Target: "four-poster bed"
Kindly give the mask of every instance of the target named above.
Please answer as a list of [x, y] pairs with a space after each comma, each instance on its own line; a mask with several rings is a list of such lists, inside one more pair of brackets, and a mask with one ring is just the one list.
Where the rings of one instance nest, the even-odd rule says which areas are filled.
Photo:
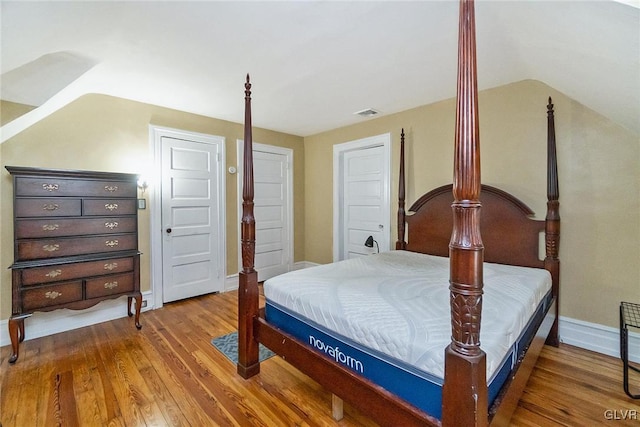
[[[259, 373], [258, 344], [262, 343], [330, 391], [371, 416], [382, 425], [426, 425], [469, 426], [507, 423], [545, 341], [557, 345], [557, 302], [559, 287], [559, 211], [553, 109], [550, 99], [548, 107], [548, 204], [546, 221], [531, 220], [532, 213], [522, 202], [502, 190], [480, 184], [474, 13], [472, 0], [461, 0], [460, 13], [458, 87], [453, 184], [435, 189], [420, 197], [405, 214], [404, 133], [401, 145], [397, 251], [291, 273], [265, 282], [266, 309], [259, 309], [257, 274], [254, 268], [255, 246], [255, 219], [253, 213], [253, 180], [251, 118], [251, 88], [248, 75], [245, 87], [245, 133], [242, 231], [242, 268], [239, 281], [239, 336], [238, 373], [246, 379]], [[402, 327], [421, 323], [436, 323], [435, 329], [408, 329], [411, 336], [441, 336], [427, 345], [414, 339], [417, 347], [404, 348]], [[328, 295], [347, 294], [348, 303], [341, 301], [331, 312]], [[539, 233], [545, 232], [546, 259], [538, 259]], [[522, 286], [510, 288], [513, 278], [531, 274], [535, 285], [525, 278]], [[399, 314], [386, 309], [403, 299], [411, 302], [398, 308]], [[425, 373], [425, 359], [443, 372]], [[521, 313], [511, 315], [504, 307], [522, 305]], [[390, 370], [369, 361], [369, 356], [390, 366]], [[444, 308], [444, 328], [441, 316], [425, 317]], [[427, 276], [435, 282], [428, 289], [423, 286]], [[371, 317], [379, 317], [382, 322], [369, 324]], [[356, 330], [355, 338], [347, 336], [349, 328]], [[364, 317], [363, 323], [350, 323], [357, 317]], [[436, 345], [435, 354], [424, 348]], [[435, 301], [435, 306], [422, 305], [429, 300]]]

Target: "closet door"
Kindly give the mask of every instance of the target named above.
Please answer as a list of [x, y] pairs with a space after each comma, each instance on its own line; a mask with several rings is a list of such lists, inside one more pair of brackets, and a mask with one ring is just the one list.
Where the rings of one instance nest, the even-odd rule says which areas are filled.
[[[291, 149], [253, 142], [254, 171], [254, 211], [256, 227], [255, 268], [258, 274], [258, 280], [263, 281], [289, 271], [293, 268], [293, 153]], [[242, 212], [242, 166], [240, 163], [238, 181], [239, 206], [238, 211], [240, 217]], [[238, 140], [238, 158], [243, 158], [243, 141]], [[241, 265], [241, 253], [239, 253], [239, 265]]]
[[[334, 203], [334, 262], [390, 249], [390, 172], [391, 134], [384, 134], [362, 139], [334, 145], [333, 197]], [[375, 240], [372, 249], [364, 245], [370, 235]]]
[[223, 290], [225, 277], [221, 251], [224, 225], [221, 211], [224, 207], [222, 198], [223, 192], [221, 184], [223, 178], [220, 152], [224, 149], [224, 139], [219, 137], [210, 142], [188, 140], [164, 136], [162, 140], [162, 202], [163, 302], [168, 302]]

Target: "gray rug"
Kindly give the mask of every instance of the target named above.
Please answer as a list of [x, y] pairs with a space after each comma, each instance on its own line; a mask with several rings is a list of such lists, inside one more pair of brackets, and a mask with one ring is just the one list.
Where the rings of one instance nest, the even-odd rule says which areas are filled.
[[[236, 365], [238, 361], [238, 331], [231, 332], [232, 333], [215, 338], [211, 341], [214, 347], [216, 347], [221, 352], [231, 361]], [[261, 344], [259, 346], [259, 361], [261, 362], [275, 355], [276, 354]]]

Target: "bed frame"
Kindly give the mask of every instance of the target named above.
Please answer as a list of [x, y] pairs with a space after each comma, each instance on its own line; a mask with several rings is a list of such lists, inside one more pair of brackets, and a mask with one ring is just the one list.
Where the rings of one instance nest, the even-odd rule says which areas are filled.
[[[445, 375], [443, 388], [442, 419], [438, 420], [314, 350], [269, 323], [260, 308], [257, 274], [254, 268], [255, 250], [255, 232], [251, 108], [251, 86], [248, 74], [245, 86], [245, 114], [243, 208], [241, 232], [242, 270], [239, 274], [239, 349], [237, 371], [244, 379], [259, 374], [258, 345], [263, 344], [328, 390], [367, 414], [381, 425], [485, 426], [507, 424], [516, 406], [544, 343], [558, 345], [559, 235], [560, 227], [553, 104], [548, 100], [548, 196], [546, 221], [533, 220], [531, 210], [516, 198], [501, 190], [480, 184], [480, 167], [475, 44], [474, 0], [460, 0], [459, 55], [455, 147], [453, 184], [438, 188], [424, 195], [405, 214], [404, 133], [401, 142], [397, 248], [450, 257], [451, 344], [445, 349]], [[493, 405], [487, 410], [486, 356], [479, 343], [483, 285], [483, 261], [548, 269], [551, 274], [554, 301], [523, 358], [518, 362]], [[546, 257], [540, 261], [538, 254], [540, 232], [545, 232]]]

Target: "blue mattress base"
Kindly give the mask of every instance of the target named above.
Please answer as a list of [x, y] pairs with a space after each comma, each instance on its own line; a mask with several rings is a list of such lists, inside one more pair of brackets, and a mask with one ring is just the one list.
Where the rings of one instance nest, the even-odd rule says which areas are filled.
[[[411, 366], [406, 363], [361, 345], [341, 335], [327, 329], [268, 300], [265, 307], [265, 316], [269, 323], [290, 334], [316, 351], [334, 360], [398, 396], [437, 419], [441, 419], [442, 395], [442, 379]], [[488, 383], [488, 391], [489, 407], [492, 404], [516, 363], [521, 359], [532, 340], [552, 301], [550, 291], [541, 302], [521, 335], [504, 358], [499, 368]]]

